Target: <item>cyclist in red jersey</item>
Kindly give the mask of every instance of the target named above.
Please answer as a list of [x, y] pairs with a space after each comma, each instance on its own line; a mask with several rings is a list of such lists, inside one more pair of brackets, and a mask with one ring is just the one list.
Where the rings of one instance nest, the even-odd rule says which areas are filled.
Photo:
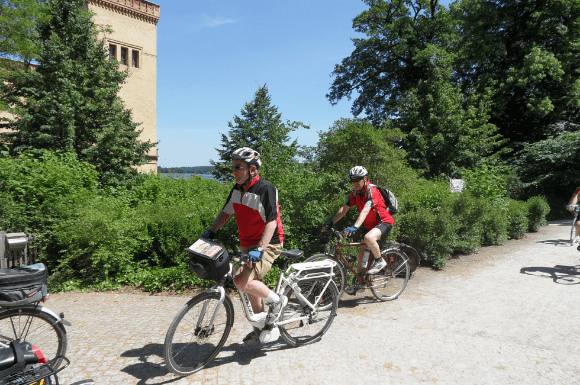
[[[568, 210], [572, 212], [574, 211], [574, 205], [578, 205], [579, 201], [580, 187], [578, 187], [573, 194], [571, 198], [567, 207]], [[580, 234], [580, 220], [579, 220], [575, 223], [577, 233]], [[580, 252], [580, 244], [577, 248]]]
[[[253, 312], [257, 314], [264, 311], [262, 299], [270, 304], [269, 312], [266, 319], [266, 324], [271, 324], [279, 318], [282, 308], [287, 304], [287, 298], [283, 295], [278, 295], [267, 287], [262, 281], [276, 259], [281, 253], [284, 235], [278, 202], [278, 190], [268, 181], [259, 177], [259, 169], [262, 163], [260, 153], [250, 148], [244, 147], [236, 150], [232, 154], [233, 166], [232, 170], [236, 184], [232, 189], [222, 210], [217, 216], [209, 230], [201, 236], [205, 238], [213, 238], [216, 232], [229, 220], [231, 216], [235, 214], [241, 244], [240, 248], [241, 252], [248, 255], [247, 265], [240, 268], [234, 279], [234, 283], [239, 290], [247, 293], [250, 300]], [[257, 327], [244, 338], [244, 343], [252, 343], [258, 340], [261, 332]]]
[[[346, 228], [343, 235], [348, 236], [354, 234], [363, 223], [368, 230], [364, 238], [365, 245], [361, 246], [358, 256], [358, 262], [357, 273], [363, 272], [362, 259], [367, 246], [371, 250], [375, 263], [370, 268], [368, 274], [376, 274], [386, 266], [386, 262], [381, 257], [378, 241], [382, 236], [387, 235], [391, 230], [394, 223], [394, 219], [390, 213], [380, 191], [368, 181], [368, 172], [363, 166], [356, 166], [350, 170], [349, 177], [354, 187], [346, 202], [339, 210], [332, 220], [325, 223], [322, 228], [323, 232], [328, 227], [340, 220], [349, 210], [352, 206], [356, 205], [359, 212], [360, 213], [354, 225]], [[358, 280], [355, 278], [351, 287], [345, 289], [346, 294], [355, 295], [358, 288], [357, 284]]]

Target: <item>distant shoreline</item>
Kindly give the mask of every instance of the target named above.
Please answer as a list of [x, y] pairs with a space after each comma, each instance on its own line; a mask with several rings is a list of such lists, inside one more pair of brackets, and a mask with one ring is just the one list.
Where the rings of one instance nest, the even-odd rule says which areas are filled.
[[175, 173], [177, 172], [163, 173], [159, 172], [160, 175], [168, 177], [177, 177], [181, 178], [188, 179], [192, 176], [200, 176], [206, 179], [214, 179], [214, 175], [209, 174], [193, 173]]

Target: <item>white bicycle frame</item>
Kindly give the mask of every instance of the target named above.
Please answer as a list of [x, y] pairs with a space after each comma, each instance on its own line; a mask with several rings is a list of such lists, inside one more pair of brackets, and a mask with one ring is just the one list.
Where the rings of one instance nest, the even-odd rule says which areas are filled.
[[[336, 262], [332, 260], [324, 260], [314, 262], [296, 263], [289, 266], [285, 272], [280, 272], [278, 283], [275, 292], [278, 294], [282, 293], [288, 286], [290, 286], [302, 304], [307, 306], [315, 311], [315, 304], [319, 302], [331, 282], [334, 275], [334, 269]], [[314, 304], [309, 302], [306, 297], [302, 295], [301, 290], [298, 284], [300, 281], [314, 279], [317, 278], [328, 278], [326, 284], [321, 292], [315, 299]], [[244, 314], [247, 320], [254, 326], [260, 328], [264, 328], [266, 319], [267, 312], [255, 314], [253, 310], [247, 293], [238, 290]], [[213, 313], [209, 324], [211, 328], [218, 315], [226, 295], [223, 286], [216, 285], [206, 291], [220, 293], [220, 300]], [[197, 327], [201, 327], [209, 301], [205, 301], [199, 317]], [[298, 320], [308, 320], [308, 315], [300, 318], [292, 318], [291, 320], [275, 322], [273, 326], [283, 325], [290, 322], [295, 322]], [[230, 272], [227, 274], [232, 278], [236, 276], [237, 269], [234, 265], [230, 263]]]

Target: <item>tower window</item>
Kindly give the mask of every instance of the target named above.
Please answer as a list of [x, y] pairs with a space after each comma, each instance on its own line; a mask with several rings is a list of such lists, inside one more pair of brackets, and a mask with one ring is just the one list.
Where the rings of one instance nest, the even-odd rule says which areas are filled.
[[110, 44], [109, 47], [109, 61], [116, 60], [116, 58], [117, 46], [112, 44]]
[[132, 50], [132, 67], [139, 68], [139, 51], [135, 50]]
[[127, 65], [128, 57], [128, 48], [122, 47], [121, 48], [121, 58], [120, 63], [123, 65]]

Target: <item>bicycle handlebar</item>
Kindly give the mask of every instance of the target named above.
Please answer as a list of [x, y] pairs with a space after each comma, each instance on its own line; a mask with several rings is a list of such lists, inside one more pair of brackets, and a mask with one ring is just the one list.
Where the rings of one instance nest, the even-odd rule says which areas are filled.
[[341, 231], [337, 230], [332, 227], [327, 227], [328, 230], [335, 234], [338, 239], [339, 242], [342, 242], [343, 238], [345, 238], [345, 237]]

